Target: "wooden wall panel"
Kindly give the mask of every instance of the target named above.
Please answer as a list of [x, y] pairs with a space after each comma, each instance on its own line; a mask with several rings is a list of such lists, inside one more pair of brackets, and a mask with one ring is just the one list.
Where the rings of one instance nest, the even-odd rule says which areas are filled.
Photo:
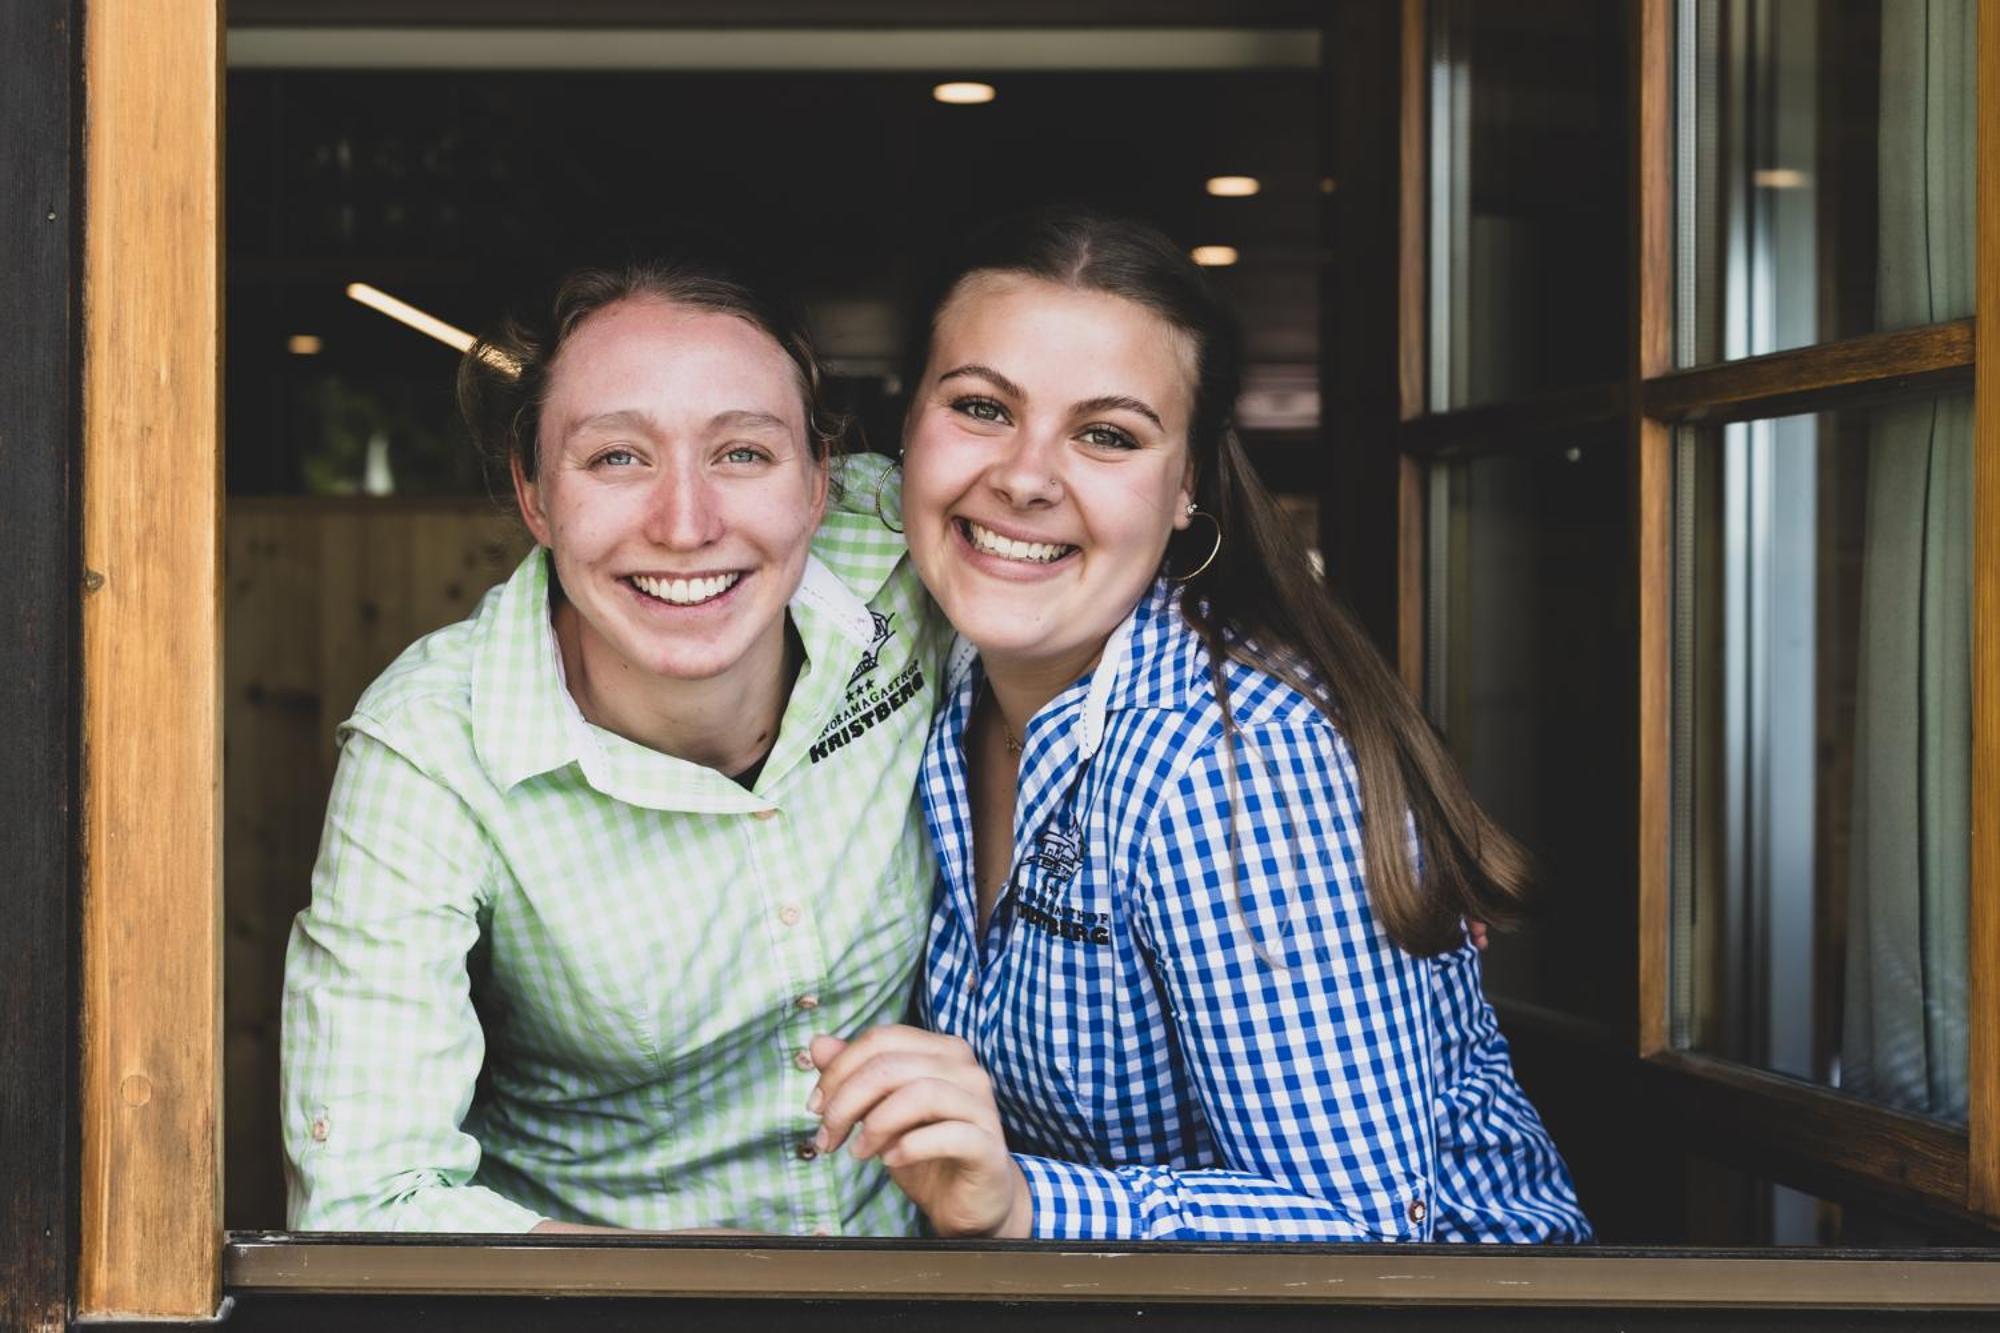
[[87, 197], [84, 332], [83, 560], [89, 571], [83, 614], [84, 861], [81, 1226], [77, 1302], [80, 1312], [206, 1317], [218, 1306], [220, 1263], [220, 867], [218, 546], [220, 279], [220, 18], [217, 0], [150, 0], [92, 6], [85, 28]]
[[282, 1154], [277, 1118], [279, 1020], [284, 952], [292, 919], [305, 906], [335, 760], [334, 731], [370, 681], [418, 636], [466, 616], [485, 589], [507, 577], [530, 543], [518, 521], [483, 501], [435, 503], [242, 499], [229, 503], [226, 529], [225, 872], [226, 1223], [231, 1230], [278, 1228], [284, 1217]]
[[0, 491], [0, 562], [7, 571], [9, 619], [0, 643], [0, 711], [8, 731], [0, 752], [0, 846], [7, 853], [0, 888], [0, 1172], [7, 1203], [0, 1215], [0, 1328], [45, 1332], [65, 1327], [73, 1264], [75, 1165], [73, 1031], [76, 767], [75, 724], [79, 580], [76, 555], [77, 310], [82, 265], [76, 208], [82, 188], [75, 122], [81, 108], [81, 51], [75, 0], [26, 0], [0, 6], [0, 48], [6, 63], [0, 88], [0, 293], [4, 293], [11, 337], [0, 367], [0, 452], [8, 482]]

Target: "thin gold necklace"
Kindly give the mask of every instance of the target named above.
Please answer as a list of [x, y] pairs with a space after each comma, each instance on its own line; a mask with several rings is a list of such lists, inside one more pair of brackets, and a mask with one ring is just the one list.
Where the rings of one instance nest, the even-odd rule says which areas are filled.
[[1023, 742], [1015, 737], [1009, 728], [988, 680], [982, 680], [981, 687], [982, 693], [1002, 731], [1004, 742], [1009, 756], [1017, 757], [1023, 752]]

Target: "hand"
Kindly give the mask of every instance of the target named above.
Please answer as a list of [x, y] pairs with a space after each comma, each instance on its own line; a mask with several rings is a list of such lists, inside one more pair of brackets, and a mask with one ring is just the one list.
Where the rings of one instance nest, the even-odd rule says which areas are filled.
[[957, 1038], [900, 1025], [874, 1028], [851, 1042], [827, 1035], [815, 1036], [809, 1051], [822, 1074], [807, 1107], [821, 1116], [820, 1150], [833, 1151], [853, 1135], [849, 1150], [858, 1160], [876, 1156], [941, 1236], [1027, 1237], [1033, 1210], [1025, 1178], [1009, 1152], [989, 1079], [966, 1043]]

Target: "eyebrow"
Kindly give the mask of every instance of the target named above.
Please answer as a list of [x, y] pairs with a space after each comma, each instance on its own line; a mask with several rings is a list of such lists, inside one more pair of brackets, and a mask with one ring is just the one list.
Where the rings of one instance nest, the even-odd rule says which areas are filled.
[[571, 435], [594, 429], [631, 429], [651, 434], [655, 432], [656, 424], [650, 414], [634, 409], [622, 409], [586, 416], [571, 423], [563, 434]]
[[[595, 429], [632, 429], [651, 435], [659, 433], [659, 424], [651, 414], [639, 409], [621, 409], [592, 415], [574, 422], [567, 433], [572, 434]], [[791, 427], [782, 417], [765, 411], [749, 409], [734, 409], [718, 413], [705, 424], [707, 430], [775, 430], [789, 432]]]
[[736, 409], [719, 413], [708, 422], [708, 429], [773, 430], [789, 433], [793, 426], [783, 418], [775, 414], [759, 410], [745, 409]]
[[[1073, 406], [1072, 411], [1079, 413], [1091, 413], [1114, 410], [1129, 411], [1144, 417], [1160, 429], [1165, 430], [1164, 424], [1159, 414], [1144, 401], [1125, 395], [1104, 395], [1081, 401]], [[939, 384], [957, 378], [968, 377], [983, 378], [1007, 395], [1017, 398], [1027, 397], [1024, 391], [1004, 375], [990, 367], [970, 362], [939, 376]]]
[[1160, 417], [1151, 407], [1141, 400], [1123, 395], [1109, 395], [1093, 398], [1076, 404], [1074, 410], [1080, 413], [1093, 413], [1114, 410], [1126, 410], [1142, 416], [1152, 422], [1157, 429], [1165, 430], [1164, 424]]

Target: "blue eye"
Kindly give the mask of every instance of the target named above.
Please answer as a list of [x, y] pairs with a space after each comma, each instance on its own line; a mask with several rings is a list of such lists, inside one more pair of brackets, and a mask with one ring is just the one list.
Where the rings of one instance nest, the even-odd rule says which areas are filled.
[[614, 467], [623, 467], [637, 464], [640, 460], [634, 452], [622, 447], [616, 447], [607, 450], [600, 454], [595, 461], [599, 464]]
[[732, 463], [754, 463], [764, 461], [768, 456], [764, 451], [753, 446], [740, 445], [729, 448], [723, 455], [723, 460]]
[[1129, 450], [1139, 448], [1138, 441], [1130, 434], [1116, 427], [1100, 424], [1087, 427], [1079, 433], [1079, 438], [1093, 446], [1106, 449]]

